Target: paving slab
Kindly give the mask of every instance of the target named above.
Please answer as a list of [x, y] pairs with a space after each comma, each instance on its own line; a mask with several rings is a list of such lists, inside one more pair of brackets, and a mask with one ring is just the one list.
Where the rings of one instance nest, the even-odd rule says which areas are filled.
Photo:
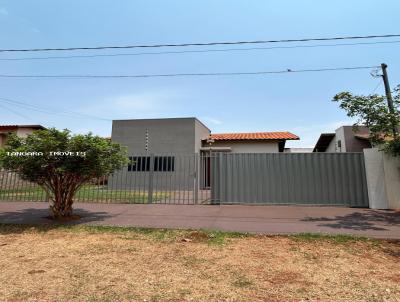
[[[266, 234], [292, 234], [305, 232], [333, 234], [349, 234], [379, 238], [400, 239], [400, 211], [388, 210], [377, 210], [358, 208], [319, 206], [224, 205], [182, 205], [160, 204], [110, 204], [88, 203], [75, 203], [74, 208], [74, 213], [80, 215], [82, 219], [69, 223], [78, 224], [124, 226], [161, 228], [208, 229]], [[49, 215], [48, 204], [43, 202], [8, 202], [0, 201], [0, 223], [50, 224], [55, 222], [45, 217]]]

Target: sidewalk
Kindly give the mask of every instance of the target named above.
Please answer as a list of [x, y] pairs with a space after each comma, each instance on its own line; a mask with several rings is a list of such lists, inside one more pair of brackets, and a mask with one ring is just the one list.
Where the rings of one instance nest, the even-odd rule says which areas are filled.
[[[214, 229], [219, 230], [269, 234], [289, 234], [306, 232], [317, 233], [342, 234], [351, 234], [379, 238], [400, 239], [400, 212], [391, 211], [337, 207], [282, 206], [212, 205], [205, 205], [117, 204], [76, 203], [74, 207], [76, 213], [83, 218], [72, 223], [96, 225], [134, 226], [141, 227], [166, 228]], [[0, 223], [24, 223], [35, 224], [44, 223], [48, 224], [53, 222], [45, 217], [49, 215], [47, 203], [33, 202], [0, 202]]]

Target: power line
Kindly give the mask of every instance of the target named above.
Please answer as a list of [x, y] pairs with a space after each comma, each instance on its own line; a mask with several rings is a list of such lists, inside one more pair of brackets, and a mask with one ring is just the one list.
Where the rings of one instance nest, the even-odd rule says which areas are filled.
[[374, 89], [370, 94], [371, 95], [373, 95], [382, 84], [382, 81], [379, 81], [379, 82]]
[[146, 78], [169, 77], [182, 77], [205, 76], [228, 76], [251, 75], [281, 74], [292, 73], [321, 72], [334, 71], [345, 71], [365, 69], [370, 69], [377, 68], [377, 66], [358, 66], [356, 67], [345, 67], [331, 68], [309, 69], [304, 69], [294, 70], [290, 69], [274, 71], [267, 71], [245, 72], [226, 72], [204, 73], [183, 73], [161, 74], [147, 74], [125, 75], [57, 75], [10, 75], [0, 74], [0, 78], [6, 78], [45, 79], [43, 78], [52, 79], [88, 79], [111, 78]]
[[91, 115], [79, 113], [74, 111], [64, 110], [53, 108], [54, 109], [32, 105], [24, 102], [13, 100], [8, 98], [4, 98], [0, 97], [0, 100], [21, 108], [30, 110], [43, 113], [55, 115], [64, 115], [71, 116], [75, 118], [83, 118], [88, 119], [86, 118], [107, 121], [113, 121], [110, 119], [108, 119]]
[[0, 108], [1, 107], [15, 114], [16, 115], [28, 120], [32, 121], [32, 119], [25, 115], [20, 113], [20, 112], [14, 110], [8, 107], [3, 104], [0, 104]]
[[56, 48], [39, 48], [17, 49], [0, 49], [0, 52], [30, 52], [53, 51], [64, 51], [87, 50], [119, 49], [146, 48], [178, 47], [201, 46], [231, 45], [257, 44], [278, 43], [306, 42], [317, 41], [326, 41], [347, 40], [364, 39], [387, 38], [400, 37], [400, 34], [386, 34], [384, 35], [353, 36], [330, 37], [324, 38], [313, 38], [291, 39], [269, 40], [241, 41], [208, 42], [206, 43], [192, 43], [170, 44], [135, 45], [115, 46], [78, 47]]
[[306, 45], [286, 46], [263, 47], [243, 48], [212, 49], [198, 50], [172, 51], [152, 52], [129, 53], [113, 54], [84, 55], [60, 56], [34, 57], [14, 58], [0, 58], [0, 61], [15, 61], [38, 60], [65, 59], [84, 58], [110, 57], [131, 56], [155, 55], [174, 54], [197, 53], [223, 52], [242, 51], [264, 50], [283, 49], [311, 48], [326, 47], [334, 47], [347, 46], [366, 45], [391, 44], [400, 43], [400, 39], [395, 41], [364, 42], [354, 43], [325, 44]]

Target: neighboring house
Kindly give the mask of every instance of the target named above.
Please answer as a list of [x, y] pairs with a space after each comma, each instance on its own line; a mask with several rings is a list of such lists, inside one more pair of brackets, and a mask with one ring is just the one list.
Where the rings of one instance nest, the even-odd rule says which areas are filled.
[[32, 133], [37, 130], [44, 129], [46, 128], [40, 125], [0, 125], [0, 148], [4, 146], [6, 143], [7, 137], [9, 133], [16, 133], [18, 137], [19, 136], [22, 137], [26, 137], [27, 135]]
[[313, 152], [361, 152], [367, 148], [371, 148], [371, 144], [369, 138], [370, 133], [368, 127], [364, 126], [358, 126], [356, 129], [352, 126], [343, 126], [335, 130], [335, 133], [322, 133], [319, 138], [314, 148]]

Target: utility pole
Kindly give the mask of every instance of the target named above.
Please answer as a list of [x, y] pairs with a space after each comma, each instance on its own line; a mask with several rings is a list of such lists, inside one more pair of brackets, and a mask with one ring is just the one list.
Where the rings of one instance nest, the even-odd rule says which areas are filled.
[[[395, 113], [391, 91], [388, 77], [387, 70], [387, 64], [383, 63], [381, 64], [382, 72], [382, 76], [384, 84], [387, 101], [390, 114], [394, 115]], [[395, 122], [392, 118], [392, 130], [394, 138], [398, 137], [397, 136], [397, 126]]]

